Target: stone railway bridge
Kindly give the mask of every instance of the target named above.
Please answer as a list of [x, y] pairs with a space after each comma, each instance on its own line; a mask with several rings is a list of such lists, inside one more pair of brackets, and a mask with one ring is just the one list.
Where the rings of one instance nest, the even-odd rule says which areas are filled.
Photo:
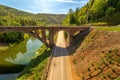
[[[49, 47], [54, 45], [54, 41], [55, 43], [54, 38], [55, 34], [62, 30], [66, 32], [68, 34], [68, 38], [71, 43], [73, 37], [74, 37], [77, 32], [80, 33], [82, 31], [84, 31], [90, 29], [90, 27], [83, 26], [71, 27], [73, 26], [65, 27], [49, 27], [39, 26], [41, 27], [35, 26], [30, 27], [22, 26], [9, 26], [11, 27], [5, 26], [0, 26], [0, 33], [9, 32], [9, 31], [16, 32], [21, 32], [26, 33], [38, 39], [44, 43], [45, 45]], [[48, 35], [49, 33], [49, 37]]]

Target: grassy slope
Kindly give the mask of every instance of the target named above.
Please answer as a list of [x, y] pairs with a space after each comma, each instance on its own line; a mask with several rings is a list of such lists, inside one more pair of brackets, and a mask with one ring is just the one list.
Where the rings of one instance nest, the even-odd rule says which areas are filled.
[[115, 31], [120, 32], [120, 27], [96, 27], [96, 29], [104, 31]]
[[[109, 27], [101, 28], [100, 27], [91, 31], [85, 38], [81, 44], [77, 49], [73, 55], [72, 54], [71, 59], [72, 67], [76, 76], [75, 75], [76, 80], [82, 80], [80, 79], [87, 80], [97, 80], [97, 79], [101, 80], [105, 79], [106, 80], [112, 80], [117, 79], [115, 80], [120, 80], [120, 28], [107, 28]], [[76, 46], [75, 44], [74, 47]]]
[[5, 51], [9, 49], [8, 45], [0, 42], [0, 53]]
[[26, 67], [22, 72], [18, 78], [17, 80], [43, 80], [42, 77], [45, 67], [48, 61], [48, 57], [49, 57], [51, 53], [51, 49], [46, 47], [44, 44], [38, 51], [38, 55], [37, 53], [36, 55], [31, 61], [29, 65], [27, 66]]

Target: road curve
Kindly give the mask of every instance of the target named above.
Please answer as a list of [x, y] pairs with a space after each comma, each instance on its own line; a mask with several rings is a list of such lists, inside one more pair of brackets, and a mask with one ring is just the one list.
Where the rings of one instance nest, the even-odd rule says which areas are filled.
[[65, 40], [64, 35], [64, 31], [59, 31], [58, 34], [56, 45], [54, 48], [52, 61], [50, 67], [50, 71], [49, 71], [47, 80], [73, 80], [71, 70], [69, 59], [69, 54], [66, 48]]

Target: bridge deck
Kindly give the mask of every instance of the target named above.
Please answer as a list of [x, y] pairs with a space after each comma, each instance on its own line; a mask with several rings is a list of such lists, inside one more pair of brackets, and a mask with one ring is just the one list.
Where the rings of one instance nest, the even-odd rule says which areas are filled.
[[73, 26], [60, 26], [56, 27], [48, 26], [50, 27], [38, 26], [0, 26], [0, 30], [10, 29], [17, 30], [22, 30], [33, 29], [33, 30], [37, 29], [35, 30], [40, 29], [42, 30], [47, 29], [55, 29], [53, 30], [57, 29], [61, 30], [68, 29], [87, 29], [91, 27], [85, 26], [75, 26], [77, 27]]
[[91, 27], [89, 26], [0, 26], [1, 27], [75, 27], [73, 28], [78, 27]]

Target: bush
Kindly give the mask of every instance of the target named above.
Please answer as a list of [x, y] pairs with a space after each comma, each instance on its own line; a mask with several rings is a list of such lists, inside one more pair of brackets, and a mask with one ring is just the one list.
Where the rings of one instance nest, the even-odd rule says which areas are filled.
[[0, 40], [1, 42], [10, 43], [14, 43], [22, 41], [24, 38], [24, 34], [20, 32], [5, 32], [7, 33], [0, 34]]
[[108, 7], [108, 8], [105, 13], [107, 14], [105, 15], [111, 15], [115, 10], [115, 8], [113, 7]]

